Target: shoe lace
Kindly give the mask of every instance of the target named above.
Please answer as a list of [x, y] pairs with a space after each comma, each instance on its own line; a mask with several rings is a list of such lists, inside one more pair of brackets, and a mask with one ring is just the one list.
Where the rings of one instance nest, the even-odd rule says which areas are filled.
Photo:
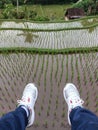
[[73, 108], [77, 106], [82, 106], [82, 105], [84, 102], [80, 97], [74, 96], [73, 97], [72, 96], [70, 100], [69, 98], [69, 103], [71, 108]]
[[33, 94], [29, 96], [30, 92], [29, 94], [30, 90], [27, 90], [26, 93], [23, 94], [22, 99], [18, 100], [17, 101], [18, 104], [21, 105], [19, 104], [28, 106], [28, 104], [30, 101], [30, 97], [32, 97], [32, 103], [35, 102], [36, 93], [35, 92], [31, 93]]

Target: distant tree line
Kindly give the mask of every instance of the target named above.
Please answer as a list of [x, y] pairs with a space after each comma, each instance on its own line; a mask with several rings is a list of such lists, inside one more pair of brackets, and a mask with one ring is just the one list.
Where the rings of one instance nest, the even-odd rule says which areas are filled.
[[97, 1], [98, 3], [98, 0], [4, 0], [0, 0], [0, 8], [3, 8], [5, 4], [14, 4], [12, 5], [16, 6], [17, 2], [18, 1], [19, 5], [28, 4], [40, 4], [44, 5], [55, 4], [64, 4], [71, 3], [75, 3], [79, 1], [86, 3], [90, 4], [88, 3], [91, 2], [92, 2], [96, 4]]
[[17, 2], [18, 1], [19, 5], [28, 4], [40, 4], [44, 5], [51, 4], [60, 4], [73, 3], [77, 2], [78, 0], [0, 0], [0, 8], [3, 8], [5, 4], [12, 4], [16, 6]]
[[49, 4], [60, 4], [73, 3], [77, 2], [79, 0], [29, 0], [26, 2], [33, 4], [31, 3], [38, 4], [44, 4], [42, 5]]

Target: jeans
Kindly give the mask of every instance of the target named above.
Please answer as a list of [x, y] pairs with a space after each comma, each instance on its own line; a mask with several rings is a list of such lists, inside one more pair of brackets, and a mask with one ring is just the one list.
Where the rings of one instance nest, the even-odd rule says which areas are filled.
[[88, 110], [80, 107], [75, 107], [77, 108], [74, 108], [70, 114], [71, 128], [71, 130], [98, 130], [98, 118], [95, 114]]
[[[94, 114], [88, 110], [85, 109], [80, 107], [75, 107], [77, 108], [74, 108], [70, 114], [71, 125], [72, 123], [71, 128], [73, 130], [98, 130], [98, 117]], [[16, 108], [16, 110], [8, 113], [6, 114], [2, 117], [1, 116], [0, 123], [0, 130], [25, 130], [26, 127], [28, 123], [28, 120], [26, 112], [22, 107], [21, 109], [21, 105], [20, 107]]]
[[25, 130], [26, 127], [28, 123], [28, 120], [26, 112], [22, 107], [21, 109], [21, 105], [20, 107], [16, 108], [16, 110], [8, 113], [4, 115], [4, 116], [0, 118], [0, 130]]

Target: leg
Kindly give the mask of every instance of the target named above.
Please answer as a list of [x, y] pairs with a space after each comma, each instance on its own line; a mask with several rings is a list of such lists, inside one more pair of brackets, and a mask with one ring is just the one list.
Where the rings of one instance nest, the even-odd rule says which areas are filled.
[[98, 118], [95, 114], [88, 110], [80, 107], [75, 107], [77, 108], [74, 108], [70, 114], [70, 116], [71, 126], [72, 130], [98, 130]]
[[33, 124], [35, 115], [34, 112], [34, 106], [37, 99], [38, 93], [38, 91], [34, 84], [30, 83], [25, 87], [25, 88], [23, 92], [23, 94], [21, 100], [16, 101], [18, 102], [18, 106], [15, 111], [10, 112], [4, 115], [0, 120], [0, 130], [2, 127], [2, 130], [25, 130], [25, 128], [31, 126]]
[[20, 106], [21, 107], [18, 107], [15, 111], [11, 112], [8, 113], [3, 116], [0, 120], [0, 129], [5, 130], [25, 130], [26, 127], [28, 123], [28, 119], [26, 111]]
[[84, 101], [81, 99], [78, 91], [76, 87], [74, 87], [76, 86], [70, 83], [68, 83], [65, 87], [63, 91], [64, 98], [68, 106], [68, 119], [69, 125], [71, 125], [72, 130], [98, 130], [98, 117], [94, 114], [88, 110], [84, 109], [82, 105]]

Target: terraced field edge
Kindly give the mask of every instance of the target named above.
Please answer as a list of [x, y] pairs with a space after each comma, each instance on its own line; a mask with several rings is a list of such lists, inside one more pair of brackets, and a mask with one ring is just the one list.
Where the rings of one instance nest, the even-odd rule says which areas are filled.
[[24, 52], [28, 53], [32, 53], [47, 54], [66, 54], [81, 53], [85, 53], [83, 52], [87, 53], [94, 52], [98, 52], [98, 47], [90, 47], [82, 48], [84, 47], [78, 48], [73, 48], [59, 49], [47, 49], [33, 48], [18, 47], [15, 48], [13, 47], [9, 48], [0, 48], [0, 53], [8, 53], [6, 54], [11, 53], [26, 53]]

